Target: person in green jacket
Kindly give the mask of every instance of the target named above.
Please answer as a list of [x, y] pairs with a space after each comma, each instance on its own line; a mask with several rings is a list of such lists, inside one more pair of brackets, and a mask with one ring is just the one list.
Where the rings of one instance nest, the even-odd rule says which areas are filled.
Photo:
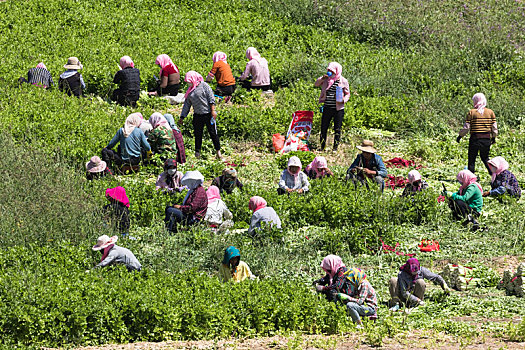
[[466, 219], [463, 225], [467, 225], [469, 222], [473, 224], [472, 229], [475, 230], [479, 229], [479, 225], [476, 219], [480, 215], [483, 205], [483, 196], [482, 198], [483, 191], [481, 185], [477, 182], [477, 177], [470, 171], [465, 169], [459, 172], [457, 176], [457, 180], [461, 185], [458, 192], [453, 193], [449, 191], [443, 193], [449, 200], [449, 207], [451, 208], [453, 215], [456, 220]]

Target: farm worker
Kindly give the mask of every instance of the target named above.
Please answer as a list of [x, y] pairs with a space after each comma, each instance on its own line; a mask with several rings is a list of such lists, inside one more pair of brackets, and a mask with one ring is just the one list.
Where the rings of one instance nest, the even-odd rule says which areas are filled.
[[324, 103], [322, 110], [321, 131], [321, 135], [320, 139], [321, 145], [321, 151], [325, 149], [327, 137], [327, 133], [332, 119], [334, 120], [334, 133], [335, 131], [333, 151], [336, 151], [340, 142], [342, 125], [344, 117], [344, 104], [349, 100], [350, 94], [348, 81], [342, 75], [342, 66], [336, 62], [330, 62], [327, 68], [327, 73], [321, 77], [317, 79], [314, 85], [316, 87], [321, 87], [321, 91], [319, 103]]
[[306, 167], [305, 172], [309, 178], [314, 179], [320, 179], [324, 177], [329, 177], [334, 175], [332, 171], [328, 167], [328, 165], [325, 157], [318, 156]]
[[498, 156], [488, 161], [488, 165], [490, 169], [491, 177], [491, 190], [483, 192], [483, 197], [492, 196], [500, 196], [506, 193], [511, 196], [519, 199], [521, 196], [521, 189], [517, 180], [514, 174], [508, 170], [509, 166], [508, 162], [501, 156]]
[[414, 169], [415, 170], [411, 170], [408, 174], [408, 183], [405, 187], [402, 194], [403, 197], [411, 195], [415, 195], [415, 194], [428, 188], [428, 183], [423, 180], [419, 171]]
[[189, 226], [198, 222], [204, 218], [207, 211], [208, 201], [206, 191], [202, 185], [204, 181], [203, 175], [198, 171], [187, 171], [184, 175], [181, 181], [181, 184], [189, 189], [183, 201], [182, 205], [178, 205], [168, 206], [165, 211], [165, 222], [167, 230], [176, 234], [178, 224]]
[[194, 71], [189, 71], [185, 76], [185, 80], [188, 84], [188, 88], [185, 95], [185, 100], [178, 124], [182, 125], [185, 117], [188, 115], [192, 106], [194, 111], [193, 120], [193, 124], [195, 136], [195, 156], [199, 159], [201, 150], [204, 125], [206, 125], [216, 151], [218, 159], [222, 158], [219, 138], [216, 125], [217, 114], [215, 110], [215, 100], [213, 92], [211, 88], [207, 83], [203, 81], [203, 77], [198, 73]]
[[140, 74], [139, 69], [135, 68], [132, 59], [128, 56], [124, 56], [120, 58], [119, 64], [120, 70], [114, 75], [113, 83], [119, 85], [119, 88], [114, 90], [111, 99], [119, 104], [119, 105], [136, 107], [136, 102], [138, 101], [140, 92]]
[[[270, 86], [271, 82], [268, 64], [267, 60], [260, 55], [257, 50], [253, 47], [249, 47], [246, 52], [246, 58], [249, 60], [243, 73], [240, 78], [241, 81], [243, 81], [243, 87], [250, 89], [254, 89], [259, 90], [266, 91], [270, 90]], [[252, 76], [251, 83], [252, 84], [248, 84], [248, 82], [244, 82], [250, 75]]]
[[[102, 151], [102, 159], [109, 164], [115, 163], [118, 166], [122, 166], [123, 164], [138, 165], [146, 153], [150, 153], [151, 149], [144, 133], [140, 128], [143, 118], [141, 113], [131, 113], [126, 119], [124, 126], [117, 131], [115, 135], [106, 147]], [[111, 149], [120, 142], [120, 154]]]
[[420, 266], [418, 259], [414, 258], [409, 258], [405, 264], [400, 267], [400, 271], [397, 278], [395, 277], [391, 278], [389, 282], [389, 290], [391, 298], [389, 305], [391, 306], [390, 310], [395, 311], [399, 310], [400, 302], [406, 303], [408, 307], [425, 306], [424, 297], [426, 286], [424, 279], [431, 281], [435, 284], [440, 286], [446, 293], [450, 293], [450, 289], [443, 278], [439, 275], [432, 272], [426, 268]]
[[86, 176], [87, 180], [92, 180], [100, 178], [106, 176], [112, 176], [113, 173], [109, 167], [107, 167], [107, 163], [101, 160], [101, 158], [97, 156], [92, 156], [90, 161], [86, 163]]
[[485, 95], [482, 93], [476, 93], [472, 99], [474, 108], [469, 111], [463, 127], [460, 131], [456, 141], [460, 142], [461, 138], [470, 132], [469, 146], [468, 151], [468, 170], [475, 174], [475, 163], [478, 153], [482, 161], [485, 165], [490, 175], [490, 169], [488, 165], [490, 146], [495, 142], [495, 138], [498, 134], [496, 118], [494, 113], [491, 109], [486, 108], [487, 102]]
[[51, 75], [44, 63], [40, 62], [36, 67], [29, 69], [27, 75], [27, 79], [20, 77], [18, 81], [20, 84], [25, 83], [31, 84], [36, 86], [45, 88], [49, 88], [54, 85], [54, 83]]
[[454, 218], [457, 220], [466, 219], [463, 225], [467, 225], [469, 222], [473, 224], [472, 229], [475, 230], [479, 229], [479, 225], [475, 218], [479, 217], [483, 206], [483, 196], [482, 198], [483, 191], [481, 185], [477, 182], [477, 177], [469, 170], [466, 169], [459, 172], [457, 176], [457, 180], [461, 185], [458, 192], [454, 193], [447, 191], [443, 193], [449, 200], [448, 204], [453, 213]]
[[387, 176], [387, 170], [383, 162], [382, 158], [378, 155], [373, 142], [369, 140], [363, 140], [362, 144], [356, 147], [363, 152], [357, 156], [347, 171], [346, 180], [350, 179], [357, 186], [358, 183], [364, 185], [368, 188], [367, 178], [372, 180], [380, 186], [381, 191], [383, 191], [385, 186], [385, 179]]
[[255, 236], [257, 231], [262, 229], [263, 223], [271, 228], [281, 229], [281, 221], [279, 217], [273, 208], [267, 206], [267, 203], [262, 197], [256, 196], [250, 198], [248, 207], [253, 213], [250, 221], [250, 225], [248, 231], [248, 235]]
[[180, 86], [180, 72], [178, 68], [172, 61], [170, 57], [166, 54], [162, 54], [157, 56], [155, 62], [160, 68], [158, 85], [156, 91], [150, 92], [147, 94], [152, 95], [157, 95], [162, 96], [164, 95], [177, 96], [179, 92]]
[[215, 186], [210, 186], [206, 192], [208, 200], [208, 205], [206, 214], [205, 219], [211, 227], [215, 229], [219, 232], [223, 232], [232, 227], [233, 227], [233, 215], [224, 202], [221, 198], [219, 188]]
[[140, 271], [142, 266], [141, 265], [133, 253], [129, 249], [115, 245], [118, 239], [117, 235], [110, 238], [110, 237], [106, 235], [101, 235], [97, 240], [97, 244], [91, 248], [95, 251], [101, 251], [102, 255], [101, 262], [94, 267], [99, 268], [115, 264], [124, 264], [129, 272], [136, 271]]
[[206, 78], [206, 82], [209, 83], [215, 78], [217, 82], [217, 86], [215, 91], [215, 95], [225, 97], [225, 102], [229, 101], [235, 90], [236, 86], [236, 82], [229, 65], [227, 62], [227, 56], [224, 52], [218, 51], [213, 54], [213, 65], [211, 70], [208, 74]]
[[161, 153], [169, 151], [170, 152], [176, 150], [176, 142], [174, 134], [171, 127], [166, 119], [161, 113], [156, 112], [151, 115], [149, 119], [149, 123], [151, 124], [152, 128], [148, 135], [148, 141], [151, 147], [153, 153]]
[[77, 57], [70, 57], [64, 67], [66, 71], [60, 75], [58, 85], [60, 91], [64, 91], [70, 96], [75, 96], [80, 97], [83, 91], [86, 87], [82, 76], [79, 70], [84, 68]]
[[103, 207], [104, 211], [106, 220], [115, 225], [121, 234], [127, 234], [129, 230], [130, 226], [129, 211], [130, 203], [124, 188], [120, 186], [114, 188], [110, 188], [106, 189], [105, 195], [110, 204]]
[[243, 185], [238, 178], [237, 171], [233, 168], [228, 168], [223, 170], [221, 175], [213, 179], [212, 185], [217, 186], [221, 192], [225, 192], [230, 195], [236, 187], [242, 190]]
[[282, 172], [279, 183], [278, 194], [282, 195], [282, 194], [295, 192], [301, 194], [307, 192], [309, 189], [309, 183], [307, 175], [302, 171], [301, 172], [302, 166], [300, 159], [296, 156], [289, 157], [287, 169]]
[[178, 163], [183, 164], [186, 162], [186, 158], [185, 147], [183, 138], [182, 134], [180, 130], [177, 126], [174, 119], [173, 115], [169, 113], [165, 113], [163, 116], [167, 121], [172, 130], [175, 141], [175, 144], [177, 148], [177, 155], [176, 159]]
[[181, 185], [181, 181], [183, 176], [182, 172], [177, 170], [177, 163], [175, 159], [167, 159], [164, 164], [164, 171], [158, 177], [156, 183], [156, 190], [161, 190], [169, 192], [177, 191], [180, 192], [185, 188]]
[[348, 312], [355, 324], [356, 322], [358, 328], [362, 328], [362, 322], [360, 316], [373, 316], [377, 314], [377, 297], [374, 289], [369, 282], [364, 272], [357, 268], [347, 268], [340, 257], [335, 255], [328, 255], [323, 260], [320, 266], [326, 274], [323, 278], [315, 282], [317, 291], [326, 295], [329, 301], [340, 301], [346, 305]]
[[251, 279], [255, 279], [255, 276], [251, 272], [249, 266], [245, 262], [240, 260], [240, 251], [233, 246], [229, 246], [225, 251], [223, 260], [221, 265], [219, 269], [219, 275], [223, 282], [226, 282], [231, 280], [235, 282], [240, 282], [248, 278]]

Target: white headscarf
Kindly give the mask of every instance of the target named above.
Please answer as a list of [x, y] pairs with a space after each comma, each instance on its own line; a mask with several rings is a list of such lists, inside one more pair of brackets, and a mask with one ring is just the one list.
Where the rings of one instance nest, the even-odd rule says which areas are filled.
[[143, 119], [143, 117], [141, 113], [131, 113], [126, 119], [123, 129], [123, 133], [126, 138], [131, 134], [136, 127], [139, 127]]
[[203, 184], [204, 180], [204, 178], [202, 174], [198, 171], [189, 171], [184, 174], [184, 175], [181, 180], [181, 185], [184, 186], [188, 187], [189, 190], [186, 195], [183, 201], [183, 205], [185, 204], [187, 199], [192, 192], [199, 186]]

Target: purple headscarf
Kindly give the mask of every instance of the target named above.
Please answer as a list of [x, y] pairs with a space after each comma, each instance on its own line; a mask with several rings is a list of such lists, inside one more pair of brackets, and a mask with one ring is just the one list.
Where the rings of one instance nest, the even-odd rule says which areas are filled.
[[400, 271], [403, 271], [408, 274], [408, 275], [413, 277], [413, 282], [415, 282], [419, 277], [420, 273], [420, 264], [417, 258], [409, 258], [405, 264], [400, 267]]

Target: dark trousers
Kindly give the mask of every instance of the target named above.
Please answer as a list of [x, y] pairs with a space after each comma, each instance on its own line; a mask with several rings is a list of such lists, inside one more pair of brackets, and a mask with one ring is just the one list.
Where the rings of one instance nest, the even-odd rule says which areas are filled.
[[490, 138], [478, 138], [473, 135], [472, 134], [469, 141], [468, 156], [468, 170], [475, 174], [475, 164], [478, 153], [482, 161], [490, 174], [491, 172], [488, 166], [490, 148], [491, 144]]
[[195, 138], [195, 152], [201, 152], [204, 125], [206, 125], [209, 134], [214, 146], [215, 150], [220, 150], [220, 141], [218, 137], [215, 120], [212, 125], [212, 116], [210, 112], [206, 114], [194, 114], [193, 119], [193, 123]]
[[[348, 176], [356, 188], [357, 188], [358, 185], [364, 186], [368, 189], [369, 189], [368, 180], [367, 182], [367, 177], [360, 172], [358, 173], [352, 173], [350, 172]], [[377, 175], [372, 178], [370, 178], [373, 182], [377, 183], [380, 187], [382, 193], [383, 192], [385, 187], [385, 182], [384, 178], [378, 175]]]
[[141, 160], [141, 157], [133, 157], [128, 160], [123, 160], [119, 153], [105, 147], [102, 151], [102, 160], [105, 161], [110, 168], [113, 164], [119, 167], [123, 165], [130, 165], [134, 166], [139, 164]]
[[456, 220], [461, 220], [467, 218], [468, 215], [471, 214], [476, 217], [480, 215], [476, 212], [469, 206], [464, 201], [456, 199], [456, 200], [451, 199], [450, 198], [448, 203], [449, 207], [452, 211], [453, 215]]
[[249, 90], [250, 89], [263, 91], [267, 91], [270, 90], [270, 85], [266, 85], [262, 86], [250, 86]]
[[325, 107], [323, 109], [321, 124], [321, 135], [320, 139], [321, 145], [321, 150], [325, 150], [324, 149], [326, 145], [327, 134], [332, 118], [334, 121], [334, 130], [335, 134], [334, 139], [334, 150], [337, 149], [340, 142], [342, 125], [344, 117], [344, 109], [337, 111], [335, 108]]
[[188, 215], [184, 213], [179, 209], [174, 208], [170, 206], [165, 209], [165, 217], [164, 221], [166, 225], [166, 228], [168, 231], [176, 233], [177, 231], [177, 225], [180, 224], [187, 226], [193, 225], [196, 221], [193, 217], [193, 215]]
[[172, 96], [177, 96], [180, 90], [180, 84], [175, 84], [173, 85], [169, 85], [164, 88], [161, 88], [160, 85], [158, 86], [156, 91], [159, 96], [167, 95]]
[[217, 85], [217, 87], [214, 93], [218, 96], [232, 96], [236, 88], [236, 85], [225, 86], [221, 86]]
[[138, 91], [126, 91], [119, 89], [115, 89], [112, 94], [111, 99], [113, 101], [117, 102], [119, 105], [126, 106], [136, 107], [136, 102], [138, 101], [140, 92]]

